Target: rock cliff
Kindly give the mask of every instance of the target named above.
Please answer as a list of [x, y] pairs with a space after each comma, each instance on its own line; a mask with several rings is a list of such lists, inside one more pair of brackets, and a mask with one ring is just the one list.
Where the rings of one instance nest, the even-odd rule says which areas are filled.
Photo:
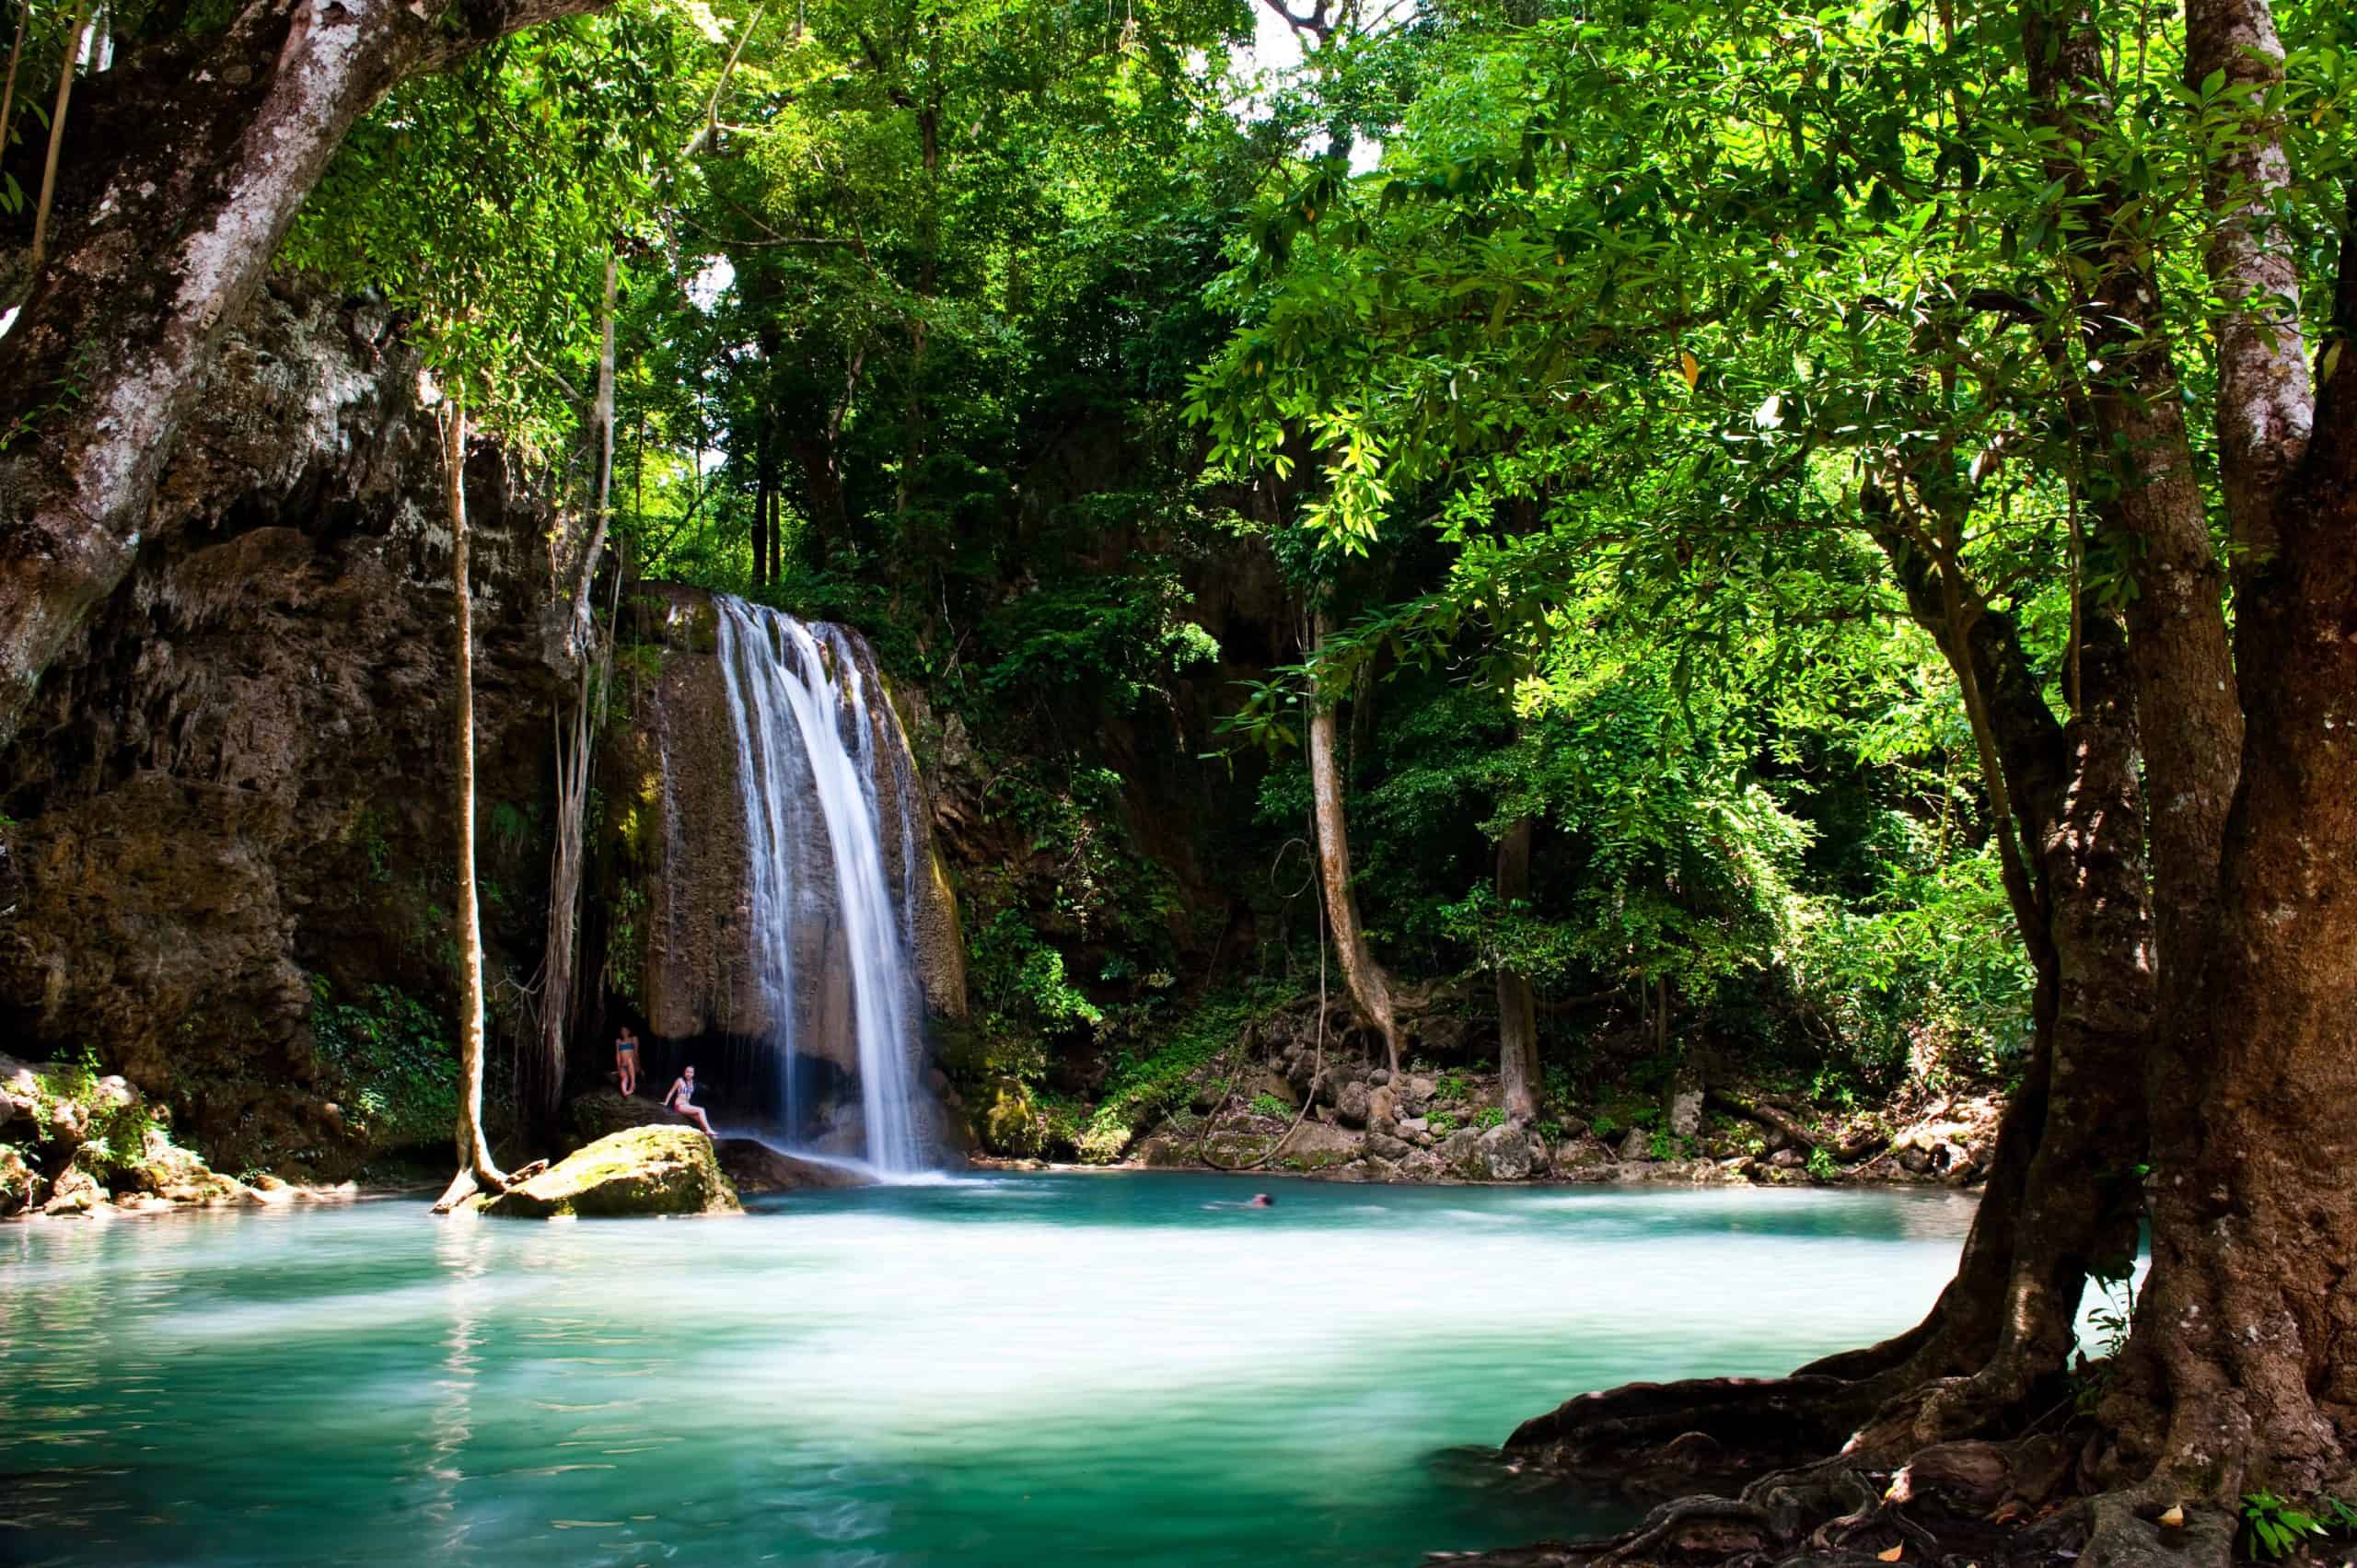
[[[447, 996], [453, 846], [450, 534], [435, 505], [440, 460], [414, 358], [379, 310], [281, 288], [260, 298], [225, 352], [193, 427], [168, 469], [132, 578], [97, 612], [77, 648], [47, 674], [14, 747], [0, 758], [0, 1027], [25, 1055], [96, 1056], [169, 1109], [180, 1131], [230, 1169], [283, 1165], [341, 1174], [376, 1149], [363, 1064], [333, 1059], [310, 1025], [321, 997]], [[528, 976], [537, 960], [553, 668], [545, 657], [555, 557], [566, 532], [494, 447], [477, 445], [467, 475], [475, 559], [479, 784], [493, 978]]]

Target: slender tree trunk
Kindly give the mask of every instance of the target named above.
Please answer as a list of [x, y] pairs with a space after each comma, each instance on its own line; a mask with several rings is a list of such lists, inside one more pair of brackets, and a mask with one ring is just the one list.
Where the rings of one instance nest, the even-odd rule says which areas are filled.
[[[1528, 980], [1509, 964], [1500, 963], [1494, 973], [1499, 1016], [1501, 1090], [1504, 1109], [1508, 1118], [1518, 1122], [1535, 1119], [1539, 1113], [1542, 1085], [1533, 993]], [[1496, 851], [1495, 890], [1504, 912], [1510, 914], [1528, 898], [1534, 827], [1533, 818], [1526, 815], [1516, 818], [1501, 837]]]
[[37, 272], [46, 258], [50, 217], [73, 88], [89, 23], [90, 10], [88, 0], [83, 0], [67, 37], [51, 122], [41, 185], [36, 203], [29, 263]]
[[[1396, 1075], [1400, 1068], [1399, 1031], [1387, 975], [1372, 953], [1360, 921], [1352, 875], [1343, 785], [1337, 760], [1338, 727], [1334, 702], [1312, 685], [1308, 745], [1320, 867], [1329, 926], [1354, 1013], [1384, 1040], [1388, 1068]], [[1316, 617], [1312, 655], [1322, 649], [1329, 631], [1323, 611]]]
[[151, 520], [149, 503], [224, 332], [250, 301], [284, 232], [351, 125], [404, 75], [441, 67], [503, 34], [552, 17], [594, 9], [604, 0], [258, 0], [219, 32], [177, 38], [141, 49], [76, 93], [74, 142], [61, 159], [44, 264], [36, 270], [0, 363], [0, 431], [30, 425], [0, 454], [0, 745], [12, 738], [33, 685], [92, 607], [122, 579]]
[[15, 32], [4, 83], [0, 83], [0, 163], [5, 163], [10, 128], [12, 124], [17, 83], [24, 45], [29, 30], [30, 0], [19, 0]]
[[517, 1109], [541, 1147], [553, 1147], [566, 1074], [570, 1033], [575, 1019], [580, 894], [584, 872], [586, 807], [598, 726], [595, 714], [604, 690], [605, 658], [591, 659], [593, 646], [610, 656], [611, 638], [598, 639], [589, 598], [611, 517], [615, 436], [615, 311], [619, 261], [610, 252], [604, 271], [604, 317], [598, 387], [592, 414], [596, 472], [593, 494], [593, 529], [579, 575], [570, 624], [570, 653], [579, 666], [578, 688], [570, 721], [560, 712], [555, 726], [557, 819], [551, 874], [538, 1049], [518, 1055], [516, 1066]]
[[498, 1191], [505, 1182], [491, 1157], [482, 1123], [486, 1047], [483, 969], [475, 861], [475, 802], [471, 611], [467, 517], [463, 472], [469, 430], [463, 405], [452, 403], [444, 423], [447, 504], [453, 541], [453, 581], [455, 597], [454, 682], [456, 689], [456, 809], [459, 842], [454, 927], [460, 964], [459, 1038], [460, 1082], [455, 1142], [458, 1173], [435, 1207], [445, 1213], [479, 1188]]
[[761, 417], [757, 436], [755, 504], [750, 528], [752, 581], [757, 587], [769, 581], [770, 543], [769, 537], [772, 483], [770, 421], [765, 412]]
[[614, 445], [616, 363], [615, 358], [615, 314], [618, 287], [618, 256], [610, 250], [604, 267], [600, 358], [592, 415], [596, 471], [591, 536], [585, 551], [574, 594], [567, 652], [575, 660], [584, 657], [594, 638], [592, 591], [597, 568], [608, 536], [610, 523]]

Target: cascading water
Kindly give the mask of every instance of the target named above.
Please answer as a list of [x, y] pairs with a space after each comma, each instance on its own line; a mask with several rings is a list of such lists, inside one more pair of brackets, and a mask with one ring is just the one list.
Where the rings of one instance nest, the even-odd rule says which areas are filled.
[[[880, 1175], [911, 1175], [935, 1164], [930, 1106], [918, 1090], [920, 1009], [907, 906], [917, 852], [911, 796], [914, 782], [888, 705], [864, 645], [834, 624], [814, 624], [726, 596], [716, 596], [719, 660], [737, 743], [739, 786], [747, 830], [755, 964], [784, 1088], [785, 1125], [797, 1137], [813, 1109], [801, 1104], [796, 1056], [810, 1046], [806, 1030], [828, 1026], [812, 1002], [830, 977], [807, 971], [832, 960], [848, 965], [850, 1009], [866, 1160]], [[879, 773], [899, 802], [900, 877], [887, 874]]]

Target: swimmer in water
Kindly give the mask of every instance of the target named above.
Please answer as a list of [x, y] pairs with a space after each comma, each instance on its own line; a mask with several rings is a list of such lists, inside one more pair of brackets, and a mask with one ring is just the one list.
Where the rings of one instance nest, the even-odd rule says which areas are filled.
[[1273, 1199], [1271, 1195], [1263, 1192], [1256, 1194], [1246, 1206], [1253, 1208], [1273, 1208]]

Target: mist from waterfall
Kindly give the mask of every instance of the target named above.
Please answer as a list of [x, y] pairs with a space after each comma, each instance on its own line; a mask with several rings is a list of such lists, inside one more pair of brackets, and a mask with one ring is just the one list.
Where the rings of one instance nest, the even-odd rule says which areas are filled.
[[[719, 657], [735, 738], [749, 860], [753, 958], [783, 1079], [785, 1126], [796, 1138], [814, 1108], [798, 1104], [797, 1049], [810, 1049], [806, 1003], [828, 977], [796, 972], [798, 939], [807, 928], [838, 923], [847, 962], [866, 1161], [880, 1175], [911, 1175], [936, 1164], [926, 1102], [918, 1088], [922, 1046], [911, 900], [918, 846], [911, 796], [915, 784], [870, 654], [855, 635], [830, 623], [812, 623], [725, 595], [715, 595]], [[878, 772], [888, 771], [900, 808], [898, 876], [887, 869]], [[819, 944], [820, 963], [834, 944]]]

